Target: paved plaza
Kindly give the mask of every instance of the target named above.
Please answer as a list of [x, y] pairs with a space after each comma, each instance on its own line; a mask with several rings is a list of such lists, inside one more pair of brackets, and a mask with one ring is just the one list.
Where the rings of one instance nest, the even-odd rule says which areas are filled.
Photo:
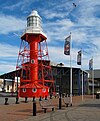
[[56, 112], [51, 112], [46, 114], [35, 116], [37, 117], [33, 117], [23, 120], [19, 120], [22, 121], [100, 121], [100, 100], [90, 100], [92, 101], [83, 102], [85, 103], [78, 105], [80, 106], [70, 107], [65, 109], [54, 111]]
[[47, 110], [47, 113], [44, 113], [42, 109], [40, 107], [37, 101], [37, 116], [32, 116], [32, 101], [30, 98], [28, 103], [24, 103], [24, 100], [22, 99], [20, 99], [20, 104], [15, 104], [15, 98], [10, 98], [9, 101], [9, 105], [4, 105], [4, 98], [1, 98], [0, 96], [0, 120], [3, 121], [100, 121], [100, 99], [85, 98], [83, 102], [81, 101], [81, 97], [74, 97], [73, 100], [73, 106], [71, 107], [67, 107], [63, 106], [61, 110], [58, 109], [58, 99], [52, 99], [52, 103], [54, 104], [56, 108], [55, 111]]

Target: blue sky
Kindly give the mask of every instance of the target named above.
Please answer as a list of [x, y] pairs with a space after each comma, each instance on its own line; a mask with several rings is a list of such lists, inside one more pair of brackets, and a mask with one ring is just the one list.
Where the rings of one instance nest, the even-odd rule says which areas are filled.
[[[65, 66], [69, 66], [69, 56], [64, 55], [63, 49], [64, 45], [65, 37], [67, 37], [71, 31], [72, 33], [72, 47], [71, 51], [72, 59], [72, 66], [75, 67], [81, 67], [76, 64], [77, 57], [77, 53], [82, 47], [83, 53], [82, 66], [84, 70], [87, 70], [89, 61], [93, 55], [94, 61], [94, 69], [100, 69], [100, 16], [100, 1], [98, 0], [45, 0], [0, 0], [0, 74], [8, 72], [14, 70], [16, 66], [17, 56], [18, 58], [18, 52], [20, 44], [20, 37], [24, 31], [26, 26], [26, 20], [27, 16], [31, 13], [32, 10], [37, 10], [39, 14], [42, 18], [42, 23], [43, 31], [46, 33], [47, 37], [47, 42], [51, 61], [55, 63], [59, 63], [61, 62], [65, 64]], [[75, 3], [76, 7], [73, 6], [73, 3]]]

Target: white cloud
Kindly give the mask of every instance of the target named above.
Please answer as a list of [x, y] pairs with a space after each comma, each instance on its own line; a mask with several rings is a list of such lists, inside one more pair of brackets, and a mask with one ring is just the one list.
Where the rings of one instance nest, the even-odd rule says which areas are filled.
[[[70, 56], [66, 55], [64, 55], [64, 48], [60, 47], [53, 47], [49, 46], [49, 53], [51, 61], [56, 63], [60, 63], [60, 62], [64, 63], [65, 66], [70, 66]], [[71, 49], [71, 57], [72, 55], [71, 59], [73, 63], [72, 64], [73, 67], [78, 67], [76, 63], [77, 61], [77, 54], [78, 50], [76, 49]]]
[[15, 70], [16, 66], [17, 59], [18, 55], [18, 49], [19, 51], [18, 47], [7, 44], [2, 43], [2, 45], [0, 42], [0, 74], [3, 73], [9, 72], [10, 71]]
[[19, 50], [17, 46], [13, 46], [8, 44], [1, 43], [3, 44], [0, 43], [0, 57], [1, 59], [6, 58], [16, 58], [16, 55], [18, 55], [18, 50]]
[[23, 2], [28, 0], [24, 0], [24, 1], [22, 0], [18, 2], [17, 2], [14, 4], [5, 6], [4, 9], [14, 10], [15, 9], [20, 7], [24, 5], [25, 3], [26, 2]]
[[25, 9], [28, 8], [27, 10], [28, 12], [28, 9], [31, 9], [29, 7], [33, 2], [40, 1], [38, 0], [33, 1], [35, 0], [21, 0], [19, 1], [17, 3], [17, 0], [15, 4], [8, 5], [8, 4], [4, 6], [4, 9], [11, 10], [12, 11], [16, 9], [19, 9], [24, 12], [24, 11], [27, 11]]
[[3, 34], [8, 34], [9, 32], [20, 31], [24, 29], [25, 29], [25, 25], [26, 25], [25, 21], [15, 17], [2, 14], [0, 14], [0, 33]]
[[21, 1], [17, 3], [12, 5], [6, 6], [5, 5], [4, 9], [15, 10], [13, 9], [17, 8], [21, 6], [23, 2]]
[[81, 42], [85, 42], [86, 40], [86, 36], [87, 36], [85, 32], [83, 32], [78, 29], [76, 30], [77, 29], [73, 30], [72, 35], [73, 40], [75, 43], [76, 45], [77, 43], [80, 44]]
[[74, 23], [68, 19], [64, 19], [62, 20], [58, 20], [54, 22], [47, 22], [46, 25], [45, 23], [43, 27], [45, 32], [46, 32], [47, 35], [49, 39], [49, 42], [53, 41], [51, 42], [57, 42], [53, 40], [55, 40], [64, 41], [65, 37], [70, 33], [70, 28], [74, 26]]
[[48, 10], [46, 10], [43, 14], [46, 18], [47, 19], [59, 18], [63, 18], [67, 15], [65, 14], [59, 13], [50, 11]]
[[98, 37], [94, 36], [96, 37], [93, 37], [92, 41], [93, 39], [93, 44], [95, 44], [100, 51], [100, 36]]
[[5, 61], [4, 63], [0, 63], [0, 75], [8, 72], [14, 71], [16, 68], [17, 67], [13, 64], [9, 63], [5, 64]]

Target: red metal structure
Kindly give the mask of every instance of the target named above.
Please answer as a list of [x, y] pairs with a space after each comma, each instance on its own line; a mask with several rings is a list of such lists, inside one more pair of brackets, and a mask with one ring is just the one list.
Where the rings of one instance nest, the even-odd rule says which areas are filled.
[[46, 41], [47, 37], [46, 36], [42, 31], [41, 23], [41, 19], [37, 12], [38, 11], [32, 11], [32, 13], [28, 16], [27, 21], [27, 27], [25, 32], [21, 37], [21, 43], [18, 58], [16, 69], [21, 69], [20, 83], [19, 92], [19, 97], [43, 97], [48, 96], [50, 88], [52, 91], [54, 83], [52, 75], [52, 71], [51, 69], [50, 62], [49, 58], [47, 45]]

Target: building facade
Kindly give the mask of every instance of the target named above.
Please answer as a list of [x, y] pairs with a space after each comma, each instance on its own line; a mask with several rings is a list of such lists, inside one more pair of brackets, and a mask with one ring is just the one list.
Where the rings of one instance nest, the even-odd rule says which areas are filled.
[[[56, 89], [56, 93], [57, 91], [59, 94], [59, 90], [61, 90], [61, 92], [69, 95], [70, 93], [70, 68], [67, 67], [53, 66], [52, 67], [54, 80]], [[81, 95], [82, 93], [82, 72], [80, 68], [72, 68], [72, 94], [75, 95]], [[88, 94], [88, 73], [84, 71], [83, 72], [83, 92], [84, 94]]]
[[[62, 94], [65, 93], [63, 94], [68, 94], [69, 96], [70, 92], [70, 68], [68, 67], [64, 67], [64, 65], [60, 65], [62, 64], [55, 66], [50, 66], [52, 67], [52, 71], [54, 82], [56, 93], [59, 93], [60, 90]], [[82, 70], [79, 68], [72, 68], [72, 91], [73, 95], [81, 95], [82, 93]], [[17, 89], [17, 79], [15, 79], [15, 77], [16, 71], [12, 71], [14, 72], [7, 73], [0, 76], [0, 78], [2, 78], [4, 80], [3, 83], [5, 91], [14, 91], [14, 93]], [[88, 94], [88, 73], [84, 71], [83, 72], [83, 90], [84, 94]], [[11, 79], [12, 81], [8, 83], [7, 80], [7, 79]], [[20, 78], [20, 71], [17, 73], [19, 73], [18, 75]], [[9, 84], [9, 88], [8, 86]], [[20, 82], [20, 79], [19, 80]], [[19, 82], [18, 83], [19, 85]]]
[[[93, 94], [93, 87], [94, 85], [94, 94], [97, 94], [95, 93], [100, 92], [100, 69], [97, 69], [93, 70], [87, 70], [89, 74], [88, 83], [88, 92], [89, 94]], [[94, 83], [95, 84], [93, 84], [93, 83]]]

